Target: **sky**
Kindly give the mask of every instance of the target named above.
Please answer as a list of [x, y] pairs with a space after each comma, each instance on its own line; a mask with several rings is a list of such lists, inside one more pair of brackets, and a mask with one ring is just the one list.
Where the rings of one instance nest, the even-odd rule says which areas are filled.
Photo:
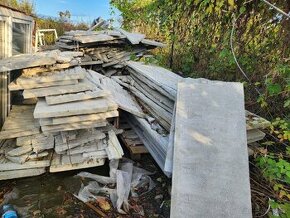
[[[71, 14], [71, 20], [78, 22], [84, 21], [85, 22], [90, 22], [94, 19], [100, 16], [104, 19], [108, 19], [112, 17], [110, 14], [111, 13], [109, 0], [32, 0], [34, 4], [36, 11], [37, 15], [47, 16], [54, 17], [59, 17], [58, 12], [69, 10]], [[116, 15], [112, 16], [116, 18]]]

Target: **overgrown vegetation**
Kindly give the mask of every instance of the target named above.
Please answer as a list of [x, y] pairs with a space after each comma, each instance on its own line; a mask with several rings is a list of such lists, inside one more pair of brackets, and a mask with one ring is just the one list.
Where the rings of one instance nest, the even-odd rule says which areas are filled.
[[[243, 1], [238, 0], [117, 0], [111, 0], [111, 4], [121, 11], [123, 19], [123, 26], [129, 30], [145, 33], [148, 36], [167, 43], [167, 48], [156, 52], [156, 58], [159, 63], [177, 72], [181, 72], [186, 76], [228, 81], [244, 81], [246, 94], [246, 108], [263, 116], [272, 121], [272, 125], [265, 140], [256, 150], [254, 157], [250, 159], [251, 166], [259, 168], [261, 173], [266, 179], [270, 185], [273, 195], [260, 188], [255, 189], [253, 206], [255, 215], [260, 216], [264, 213], [275, 216], [290, 217], [290, 149], [289, 145], [290, 137], [289, 111], [290, 105], [289, 93], [290, 89], [290, 21], [260, 0]], [[290, 11], [290, 1], [276, 0], [276, 5], [287, 13]], [[241, 67], [246, 73], [247, 78], [239, 70], [233, 56], [231, 45], [231, 39], [233, 43], [233, 50]], [[258, 202], [259, 196], [263, 196], [266, 200], [262, 203]], [[256, 184], [252, 184], [253, 191]]]

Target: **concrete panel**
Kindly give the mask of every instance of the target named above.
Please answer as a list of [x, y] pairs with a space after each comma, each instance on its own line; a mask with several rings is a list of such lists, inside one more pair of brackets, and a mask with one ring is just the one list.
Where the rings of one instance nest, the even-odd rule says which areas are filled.
[[182, 216], [184, 218], [245, 218], [252, 217], [248, 160], [246, 129], [243, 86], [239, 83], [213, 82], [215, 81], [186, 79], [178, 84], [178, 89], [176, 111], [175, 136], [173, 174], [172, 191], [171, 214], [171, 218], [178, 218]]

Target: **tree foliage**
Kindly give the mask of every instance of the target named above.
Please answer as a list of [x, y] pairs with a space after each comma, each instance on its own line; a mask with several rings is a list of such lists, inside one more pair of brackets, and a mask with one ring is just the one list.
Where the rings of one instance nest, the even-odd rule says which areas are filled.
[[[279, 109], [284, 106], [284, 102], [289, 96], [289, 81], [285, 81], [287, 72], [282, 73], [280, 69], [289, 67], [290, 41], [290, 21], [281, 16], [274, 10], [260, 0], [247, 1], [221, 0], [128, 0], [112, 0], [111, 4], [121, 11], [123, 19], [123, 26], [130, 30], [143, 32], [151, 38], [166, 42], [168, 44], [167, 48], [158, 53], [161, 63], [171, 68], [175, 71], [182, 71], [186, 76], [235, 81], [247, 81], [238, 69], [232, 54], [230, 44], [230, 38], [233, 19], [237, 19], [235, 32], [233, 40], [234, 50], [243, 69], [247, 72], [252, 84], [260, 82], [257, 88], [265, 95], [261, 96], [273, 100], [282, 97], [283, 101], [274, 107], [268, 107], [273, 115], [284, 111]], [[278, 0], [277, 5], [285, 11], [290, 11], [290, 1]], [[247, 89], [251, 92], [255, 91], [252, 85]]]
[[[273, 210], [279, 207], [282, 211], [290, 213], [290, 204], [286, 203], [290, 201], [290, 149], [289, 145], [290, 137], [289, 111], [290, 107], [289, 93], [290, 89], [290, 20], [260, 0], [243, 1], [239, 0], [111, 0], [111, 4], [119, 10], [123, 18], [123, 27], [129, 30], [144, 33], [151, 38], [166, 42], [168, 46], [164, 49], [156, 51], [156, 59], [164, 66], [170, 68], [175, 72], [181, 72], [186, 76], [228, 81], [240, 81], [244, 83], [246, 94], [246, 108], [263, 116], [272, 121], [271, 127], [268, 131], [268, 136], [262, 145], [261, 150], [254, 162], [261, 168], [264, 175], [274, 187], [278, 197], [271, 203]], [[290, 1], [280, 0], [270, 1], [287, 13], [290, 11]], [[240, 65], [246, 74], [249, 80], [242, 74], [235, 61], [230, 42], [232, 38], [233, 50]], [[233, 29], [233, 38], [230, 37]], [[276, 202], [280, 202], [277, 207]]]
[[33, 3], [29, 0], [0, 0], [0, 4], [8, 6], [12, 8], [18, 9], [19, 10], [29, 15], [33, 15], [35, 9]]

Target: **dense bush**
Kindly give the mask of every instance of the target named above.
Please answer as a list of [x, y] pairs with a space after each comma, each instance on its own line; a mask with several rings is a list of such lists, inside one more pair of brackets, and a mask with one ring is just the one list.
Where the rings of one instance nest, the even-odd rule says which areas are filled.
[[[275, 189], [277, 198], [268, 202], [273, 208], [281, 210], [280, 216], [286, 209], [290, 215], [288, 202], [290, 201], [290, 155], [289, 151], [290, 131], [289, 117], [290, 101], [289, 97], [290, 85], [290, 20], [260, 0], [245, 1], [239, 0], [111, 0], [111, 4], [121, 12], [123, 19], [123, 27], [129, 30], [145, 33], [150, 38], [159, 40], [167, 43], [167, 48], [156, 51], [156, 59], [163, 65], [177, 72], [181, 72], [186, 76], [228, 81], [240, 81], [245, 84], [246, 102], [247, 109], [259, 114], [272, 121], [272, 125], [265, 140], [255, 155], [254, 163], [258, 166], [265, 177]], [[276, 0], [276, 6], [289, 13], [290, 9], [290, 1]], [[233, 50], [241, 67], [246, 73], [247, 79], [238, 67], [234, 59], [230, 41], [232, 40]]]

